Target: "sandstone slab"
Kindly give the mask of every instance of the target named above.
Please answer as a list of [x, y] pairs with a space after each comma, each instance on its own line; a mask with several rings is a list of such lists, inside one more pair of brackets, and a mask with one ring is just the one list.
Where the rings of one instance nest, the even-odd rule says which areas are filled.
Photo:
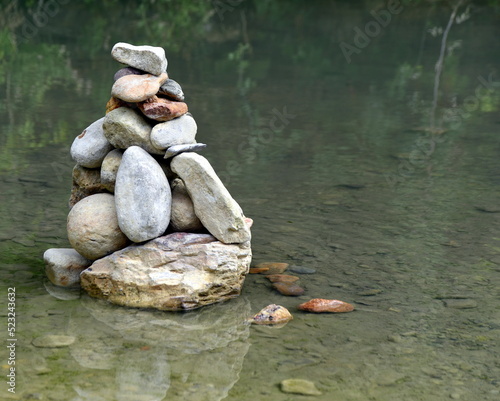
[[115, 205], [114, 195], [102, 193], [89, 196], [83, 199], [74, 206], [68, 215], [67, 224], [68, 238], [71, 245], [74, 249], [84, 257], [90, 260], [95, 260], [108, 254], [125, 247], [128, 242], [127, 238], [119, 228]]
[[75, 162], [84, 167], [91, 168], [96, 168], [100, 166], [105, 156], [113, 147], [106, 138], [103, 131], [103, 125], [104, 117], [93, 123], [74, 139], [70, 151], [71, 156]]
[[48, 278], [54, 285], [67, 287], [79, 284], [80, 280], [80, 273], [93, 263], [91, 261], [85, 258], [72, 248], [52, 248], [45, 251], [43, 257], [45, 264], [45, 271]]
[[183, 181], [194, 205], [195, 212], [205, 228], [220, 241], [226, 243], [241, 243], [251, 240], [251, 234], [240, 206], [232, 197], [219, 178], [206, 158], [195, 153], [188, 152], [179, 154], [172, 159], [171, 168]]
[[185, 114], [177, 118], [157, 124], [152, 128], [151, 135], [151, 141], [154, 146], [159, 149], [166, 149], [172, 146], [179, 145], [192, 144], [196, 142], [195, 138], [197, 131], [197, 125], [194, 119], [191, 115]]
[[140, 46], [135, 46], [127, 43], [119, 42], [114, 45], [111, 52], [112, 57], [119, 62], [138, 69], [155, 75], [159, 75], [167, 70], [168, 63], [166, 58], [164, 49], [160, 47], [156, 47], [144, 45]]
[[131, 146], [124, 153], [117, 173], [115, 187], [115, 200], [118, 222], [123, 233], [131, 240], [135, 242], [143, 242], [162, 235], [165, 231], [169, 223], [172, 197], [169, 184], [164, 172], [155, 159], [139, 146]]
[[354, 310], [354, 306], [346, 302], [332, 299], [328, 299], [314, 298], [307, 302], [303, 303], [298, 306], [298, 309], [309, 312], [319, 313], [328, 312], [333, 313], [337, 313], [350, 312]]
[[168, 79], [168, 76], [165, 72], [157, 76], [149, 74], [139, 75], [126, 75], [118, 79], [112, 86], [111, 95], [126, 102], [142, 102], [151, 97], [156, 95], [162, 83]]
[[126, 149], [131, 146], [138, 146], [150, 153], [157, 154], [162, 154], [165, 152], [154, 147], [150, 140], [152, 125], [145, 119], [141, 113], [127, 107], [119, 107], [106, 114], [103, 125], [104, 134], [108, 140], [115, 148]]
[[143, 308], [154, 308], [162, 310], [187, 310], [222, 301], [238, 296], [249, 267], [251, 256], [250, 243], [226, 245], [220, 242], [209, 234], [173, 233], [147, 242], [130, 246], [95, 262], [81, 274], [81, 285], [91, 296], [107, 300], [115, 304]]

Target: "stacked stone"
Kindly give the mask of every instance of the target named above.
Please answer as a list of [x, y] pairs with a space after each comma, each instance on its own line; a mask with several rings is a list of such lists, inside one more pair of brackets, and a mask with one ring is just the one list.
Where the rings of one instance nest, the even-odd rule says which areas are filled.
[[71, 208], [67, 222], [68, 238], [72, 248], [46, 250], [44, 256], [48, 278], [56, 285], [68, 286], [80, 283], [89, 294], [118, 304], [167, 310], [190, 309], [239, 295], [251, 261], [250, 234], [251, 219], [246, 219], [239, 205], [231, 196], [206, 158], [196, 153], [207, 145], [196, 142], [197, 125], [186, 104], [181, 86], [167, 75], [167, 61], [164, 48], [117, 43], [111, 53], [114, 59], [126, 65], [115, 74], [110, 99], [106, 106], [106, 115], [89, 126], [75, 139], [71, 147], [71, 155], [76, 164], [73, 170], [73, 186], [69, 203]]

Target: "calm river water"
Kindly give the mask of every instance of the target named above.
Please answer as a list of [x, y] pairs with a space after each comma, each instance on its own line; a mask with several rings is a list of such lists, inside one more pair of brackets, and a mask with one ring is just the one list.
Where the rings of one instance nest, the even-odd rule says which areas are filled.
[[[7, 2], [0, 17], [0, 339], [8, 340], [8, 288], [15, 288], [15, 348], [0, 347], [0, 400], [104, 401], [121, 400], [280, 401], [306, 399], [302, 396], [282, 392], [279, 383], [293, 377], [313, 381], [322, 394], [309, 398], [328, 401], [499, 400], [500, 388], [500, 165], [498, 136], [500, 129], [500, 9], [475, 1], [459, 7], [454, 15], [449, 3], [345, 1], [228, 1], [84, 2], [57, 1]], [[119, 308], [52, 285], [44, 277], [42, 255], [47, 248], [68, 246], [65, 227], [73, 166], [68, 147], [86, 126], [103, 116], [117, 64], [110, 56], [111, 45], [120, 41], [165, 47], [170, 77], [182, 84], [190, 110], [198, 123], [197, 141], [209, 144], [204, 153], [248, 216], [253, 218], [253, 262], [277, 261], [315, 269], [315, 273], [299, 275], [306, 292], [302, 297], [286, 297], [273, 290], [263, 275], [249, 275], [239, 299], [183, 314]], [[281, 329], [247, 326], [245, 319], [272, 302], [290, 309], [295, 318]], [[340, 299], [354, 304], [357, 310], [344, 314], [309, 314], [296, 310], [298, 304], [315, 297]], [[51, 333], [76, 337], [74, 344], [59, 348], [41, 348], [33, 340]], [[9, 392], [9, 369], [15, 367], [15, 393]], [[15, 365], [8, 364], [14, 350]]]

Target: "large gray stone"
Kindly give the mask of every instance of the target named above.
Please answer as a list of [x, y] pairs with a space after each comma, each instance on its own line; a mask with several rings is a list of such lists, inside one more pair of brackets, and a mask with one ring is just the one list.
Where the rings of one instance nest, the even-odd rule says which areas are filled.
[[160, 47], [156, 47], [144, 45], [140, 46], [135, 46], [127, 43], [119, 42], [114, 45], [111, 52], [112, 57], [119, 62], [155, 75], [159, 75], [163, 72], [166, 72], [168, 63], [166, 58], [164, 49]]
[[171, 200], [171, 192], [169, 184], [164, 172], [155, 159], [140, 147], [132, 146], [124, 152], [117, 174], [115, 186], [115, 200], [119, 226], [129, 239], [135, 242], [141, 242], [152, 239], [161, 235], [165, 232], [170, 220]]
[[95, 260], [108, 254], [125, 247], [128, 242], [127, 238], [118, 225], [114, 196], [110, 194], [101, 193], [88, 196], [80, 201], [73, 207], [68, 215], [67, 224], [68, 238], [71, 245], [76, 251], [86, 258], [91, 260]]
[[85, 258], [72, 248], [52, 248], [45, 251], [43, 257], [46, 265], [45, 270], [47, 276], [54, 285], [67, 287], [79, 284], [80, 280], [80, 273], [92, 264], [92, 261]]
[[133, 245], [95, 262], [81, 274], [81, 285], [91, 296], [107, 300], [118, 305], [143, 308], [154, 308], [162, 310], [187, 310], [222, 301], [238, 296], [251, 261], [250, 242], [239, 244], [223, 244], [208, 234], [174, 233], [153, 240], [141, 245]]
[[114, 190], [117, 172], [122, 159], [123, 151], [119, 149], [114, 149], [106, 155], [102, 163], [100, 171], [100, 182], [106, 189], [112, 193], [114, 193]]
[[205, 228], [220, 241], [226, 243], [239, 243], [251, 240], [251, 234], [240, 206], [232, 197], [219, 178], [206, 158], [196, 153], [189, 152], [179, 154], [172, 159], [171, 166], [172, 170], [182, 179], [193, 202], [195, 212]]
[[75, 162], [84, 167], [91, 168], [96, 168], [100, 166], [105, 156], [113, 147], [104, 135], [103, 128], [104, 116], [90, 125], [79, 135], [73, 141], [70, 151], [71, 156]]
[[185, 114], [177, 118], [156, 125], [152, 128], [151, 135], [151, 141], [154, 146], [159, 149], [166, 149], [172, 146], [196, 143], [195, 138], [197, 131], [197, 125], [194, 119], [191, 115]]
[[138, 146], [150, 153], [157, 154], [163, 154], [165, 151], [155, 148], [151, 142], [150, 137], [152, 126], [149, 122], [145, 120], [141, 113], [127, 107], [120, 107], [109, 112], [105, 117], [103, 125], [104, 134], [110, 143], [115, 147], [121, 149], [126, 149], [131, 146]]
[[188, 193], [182, 180], [177, 178], [172, 182], [172, 197], [171, 218], [170, 222], [171, 226], [174, 231], [184, 231], [186, 232], [199, 231], [203, 229], [203, 225], [195, 213], [193, 203]]

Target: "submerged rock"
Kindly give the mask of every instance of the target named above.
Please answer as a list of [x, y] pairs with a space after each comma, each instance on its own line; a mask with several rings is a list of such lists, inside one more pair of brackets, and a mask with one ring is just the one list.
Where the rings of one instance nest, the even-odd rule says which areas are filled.
[[121, 249], [127, 245], [128, 240], [124, 233], [119, 229], [115, 205], [115, 200], [113, 195], [109, 194], [95, 194], [85, 198], [79, 202], [73, 207], [68, 215], [67, 224], [67, 230], [69, 242], [74, 249], [84, 257], [90, 260], [95, 260], [117, 250]]
[[281, 391], [288, 393], [298, 394], [305, 395], [322, 395], [322, 393], [318, 390], [313, 382], [307, 380], [301, 379], [285, 379], [280, 384]]
[[44, 348], [54, 348], [65, 347], [69, 346], [75, 342], [76, 338], [72, 336], [62, 335], [47, 335], [33, 339], [32, 343], [35, 347]]
[[46, 265], [45, 270], [47, 276], [54, 285], [67, 287], [79, 284], [80, 280], [80, 273], [93, 263], [91, 261], [85, 258], [72, 248], [52, 248], [45, 251], [43, 257]]
[[289, 263], [275, 262], [264, 262], [262, 263], [257, 264], [253, 267], [258, 268], [262, 268], [266, 269], [264, 274], [280, 274], [287, 270], [288, 266], [289, 268]]
[[155, 47], [146, 45], [136, 46], [126, 43], [120, 42], [114, 45], [111, 52], [112, 57], [119, 62], [138, 69], [155, 75], [159, 75], [167, 70], [168, 63], [166, 58], [164, 49], [160, 47]]
[[81, 274], [81, 285], [91, 296], [104, 299], [116, 304], [144, 308], [154, 308], [162, 310], [186, 310], [226, 300], [238, 296], [251, 260], [251, 251], [249, 243], [228, 245], [220, 242], [209, 234], [173, 233], [150, 241], [141, 245], [133, 245], [112, 254], [95, 262]]
[[299, 296], [304, 294], [305, 290], [301, 287], [298, 285], [294, 283], [282, 282], [276, 282], [271, 286], [283, 295], [290, 296]]
[[162, 235], [166, 230], [170, 220], [171, 202], [172, 200], [170, 186], [163, 170], [153, 157], [140, 147], [131, 146], [124, 153], [117, 174], [115, 186], [115, 200], [118, 223], [121, 230], [129, 239], [135, 242], [143, 242]]
[[205, 228], [220, 241], [226, 243], [241, 243], [251, 240], [251, 234], [240, 206], [232, 197], [219, 178], [208, 161], [203, 156], [190, 152], [177, 155], [172, 159], [171, 168], [183, 181], [194, 205], [195, 212]]
[[250, 323], [261, 325], [280, 325], [284, 324], [293, 319], [293, 317], [290, 313], [285, 307], [276, 304], [272, 304], [267, 306], [260, 311], [250, 319]]

